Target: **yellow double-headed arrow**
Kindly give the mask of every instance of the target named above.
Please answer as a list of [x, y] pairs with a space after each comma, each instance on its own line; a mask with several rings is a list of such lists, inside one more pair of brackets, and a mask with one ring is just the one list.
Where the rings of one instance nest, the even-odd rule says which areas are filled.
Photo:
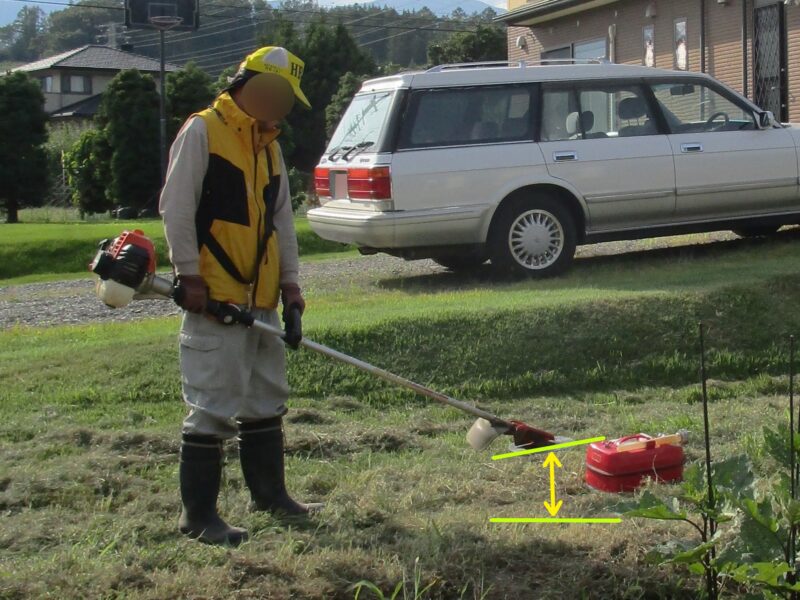
[[562, 464], [557, 457], [554, 452], [550, 452], [543, 463], [543, 468], [549, 468], [550, 486], [550, 501], [544, 500], [544, 506], [552, 517], [555, 517], [558, 513], [563, 504], [563, 500], [556, 501], [555, 472], [556, 467], [561, 468]]

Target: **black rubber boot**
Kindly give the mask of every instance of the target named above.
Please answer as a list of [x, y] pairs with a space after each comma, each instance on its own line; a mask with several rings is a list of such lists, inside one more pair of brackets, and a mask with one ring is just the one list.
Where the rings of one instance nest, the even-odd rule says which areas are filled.
[[304, 515], [323, 507], [323, 503], [300, 503], [290, 497], [285, 487], [284, 454], [284, 442], [281, 416], [268, 419], [245, 423], [240, 422], [238, 439], [240, 459], [244, 478], [251, 493], [251, 510], [271, 512], [275, 514], [292, 516], [297, 515]]
[[222, 441], [212, 436], [183, 434], [180, 463], [180, 490], [183, 507], [179, 522], [179, 529], [181, 533], [209, 544], [237, 546], [247, 539], [247, 530], [229, 526], [217, 513], [217, 498], [219, 493], [222, 470]]

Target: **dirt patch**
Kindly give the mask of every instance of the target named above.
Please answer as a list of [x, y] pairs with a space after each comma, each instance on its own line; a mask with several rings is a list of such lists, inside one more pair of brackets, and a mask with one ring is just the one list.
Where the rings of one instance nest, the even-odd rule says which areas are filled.
[[129, 451], [150, 454], [166, 454], [173, 455], [178, 453], [179, 448], [177, 439], [167, 438], [139, 433], [133, 434], [121, 434], [111, 439], [111, 449], [117, 451]]
[[291, 423], [306, 424], [327, 424], [332, 422], [331, 418], [326, 417], [315, 411], [311, 410], [301, 410], [296, 410], [287, 417], [287, 421]]
[[414, 442], [412, 438], [402, 436], [386, 432], [371, 432], [361, 435], [357, 440], [359, 446], [367, 448], [375, 452], [396, 452], [411, 449], [420, 448]]

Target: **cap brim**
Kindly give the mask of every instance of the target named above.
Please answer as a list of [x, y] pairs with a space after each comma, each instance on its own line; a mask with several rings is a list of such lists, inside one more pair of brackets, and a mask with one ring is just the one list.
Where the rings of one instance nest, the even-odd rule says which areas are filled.
[[300, 89], [299, 85], [293, 82], [290, 82], [295, 96], [300, 102], [304, 108], [309, 110], [311, 109], [311, 105], [309, 101], [302, 90]]

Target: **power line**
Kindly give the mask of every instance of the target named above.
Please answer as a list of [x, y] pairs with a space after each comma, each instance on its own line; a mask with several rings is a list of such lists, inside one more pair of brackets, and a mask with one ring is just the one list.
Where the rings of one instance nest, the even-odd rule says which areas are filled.
[[[229, 43], [227, 42], [197, 50], [191, 50], [171, 55], [170, 60], [179, 60], [187, 57], [196, 58], [195, 62], [199, 62], [210, 56], [217, 56], [236, 51], [256, 42], [256, 40], [242, 40], [238, 42]], [[371, 30], [356, 33], [353, 37], [357, 40], [365, 35], [372, 33], [376, 33], [382, 30], [383, 26], [377, 26]], [[252, 26], [248, 24], [228, 31], [234, 31], [238, 29], [242, 29]], [[384, 38], [378, 40], [370, 40], [368, 44], [376, 43]], [[214, 52], [219, 49], [228, 49], [230, 52], [222, 51]], [[392, 22], [399, 23], [404, 19], [399, 19]], [[211, 34], [204, 35], [217, 35], [221, 32], [215, 32]], [[415, 29], [410, 29], [407, 34], [417, 30]], [[138, 48], [149, 47], [149, 45], [143, 45]], [[362, 45], [357, 41], [357, 45]], [[196, 36], [194, 39], [201, 36]]]
[[[352, 33], [358, 46], [362, 47], [418, 31], [428, 31], [439, 33], [474, 32], [474, 29], [464, 29], [453, 27], [440, 28], [439, 23], [477, 25], [477, 23], [459, 20], [418, 15], [404, 15], [383, 24], [361, 22], [396, 9], [386, 8], [378, 12], [362, 16], [340, 24], [346, 27], [364, 27], [368, 30]], [[251, 12], [249, 16], [221, 15], [225, 10], [240, 8], [220, 5], [206, 4], [203, 8], [216, 7], [221, 9], [219, 13], [203, 15], [207, 17], [224, 19], [206, 26], [204, 30], [217, 28], [246, 20], [246, 24], [223, 31], [204, 31], [200, 33], [193, 31], [171, 32], [166, 44], [184, 42], [189, 43], [198, 38], [224, 34], [252, 27], [255, 31], [258, 24], [268, 23], [274, 21]], [[209, 65], [206, 60], [229, 55], [238, 54], [251, 44], [255, 45], [256, 39], [230, 43], [226, 43], [195, 51], [187, 51], [171, 56], [169, 60], [181, 60], [185, 58], [192, 60], [208, 70], [212, 70], [223, 65], [232, 65], [235, 61], [219, 60]], [[125, 10], [118, 6], [108, 6], [88, 4], [69, 4], [52, 0], [7, 0], [26, 3], [114, 10]], [[305, 14], [315, 14], [332, 15], [335, 11], [271, 8], [267, 13], [278, 12], [294, 13], [296, 17]], [[400, 30], [399, 33], [360, 43], [356, 39], [385, 30]], [[399, 25], [417, 19], [423, 19], [434, 26]], [[140, 44], [143, 38], [133, 39], [137, 49], [158, 45], [153, 43]], [[288, 19], [290, 23], [302, 25], [312, 23], [316, 21]], [[143, 35], [145, 42], [152, 34], [148, 33]], [[215, 51], [222, 48], [226, 50]]]
[[[109, 10], [115, 10], [124, 11], [125, 7], [83, 3], [79, 4], [60, 2], [53, 0], [5, 0], [12, 2], [19, 2], [29, 4], [38, 4], [68, 7], [93, 8]], [[315, 10], [280, 8], [270, 7], [266, 12], [292, 13], [299, 14], [331, 15], [335, 13], [335, 9], [329, 10]], [[455, 19], [445, 17], [429, 17], [422, 15], [409, 15], [404, 18], [453, 23], [468, 25], [472, 25], [474, 22]], [[254, 16], [260, 13], [251, 13], [251, 16], [232, 16], [228, 17], [215, 12], [215, 14], [206, 14], [203, 16], [214, 18], [227, 18], [243, 20], [243, 19], [252, 20], [258, 22], [265, 22], [268, 20]], [[238, 7], [210, 4], [205, 4], [204, 7], [221, 8], [220, 12], [231, 9], [236, 10], [240, 8], [248, 9], [245, 7]], [[372, 15], [364, 15], [364, 19], [374, 16]]]
[[196, 56], [199, 51], [194, 51], [190, 53], [185, 53], [182, 55], [171, 56], [169, 60], [173, 61], [186, 59], [188, 63], [189, 59], [199, 65], [199, 64], [207, 59], [212, 57], [235, 53], [240, 53], [249, 48], [255, 49], [256, 41], [254, 40], [247, 40], [243, 42], [239, 42], [227, 49], [216, 52], [207, 52], [206, 50], [202, 50], [200, 56]]
[[[166, 44], [199, 39], [206, 37], [219, 35], [223, 33], [227, 33], [236, 31], [247, 28], [256, 28], [256, 23], [248, 23], [222, 31], [216, 31], [194, 34], [185, 38], [177, 39], [172, 38], [165, 41]], [[159, 45], [158, 42], [138, 45], [137, 43], [137, 48], [144, 48], [153, 47]], [[237, 21], [237, 19], [233, 19], [227, 23], [229, 24]]]

